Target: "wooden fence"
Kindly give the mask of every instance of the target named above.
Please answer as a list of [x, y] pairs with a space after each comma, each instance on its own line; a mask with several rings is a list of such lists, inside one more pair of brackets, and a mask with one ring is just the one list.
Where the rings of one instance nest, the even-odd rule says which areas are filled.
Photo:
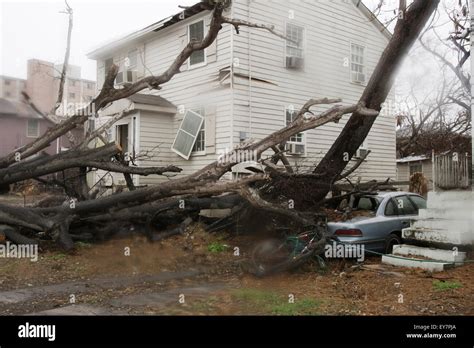
[[466, 154], [449, 153], [444, 155], [437, 155], [433, 154], [433, 181], [435, 189], [439, 188], [444, 190], [455, 189], [466, 189], [470, 187], [469, 173], [470, 157]]

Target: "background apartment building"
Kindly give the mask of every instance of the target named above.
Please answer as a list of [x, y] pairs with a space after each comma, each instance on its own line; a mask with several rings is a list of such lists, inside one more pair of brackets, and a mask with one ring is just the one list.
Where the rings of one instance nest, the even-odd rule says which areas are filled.
[[[4, 76], [0, 76], [0, 98], [18, 100], [22, 100], [21, 92], [26, 91], [31, 99], [40, 110], [45, 113], [50, 111], [56, 102], [63, 65], [35, 59], [30, 59], [27, 63], [27, 80]], [[81, 69], [79, 66], [69, 65], [67, 73], [67, 79], [64, 85], [63, 104], [64, 108], [70, 107], [78, 108], [81, 104], [90, 102], [94, 97], [96, 90], [96, 82], [81, 78]]]

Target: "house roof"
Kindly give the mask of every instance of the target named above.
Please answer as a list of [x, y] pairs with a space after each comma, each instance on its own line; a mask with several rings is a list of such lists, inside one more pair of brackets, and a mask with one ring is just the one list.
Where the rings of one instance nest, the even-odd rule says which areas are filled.
[[[87, 57], [91, 59], [96, 59], [117, 48], [143, 38], [145, 35], [162, 30], [174, 24], [182, 21], [199, 13], [212, 9], [212, 6], [206, 1], [201, 1], [192, 6], [188, 7], [182, 11], [172, 16], [166, 18], [150, 25], [142, 29], [129, 34], [125, 36], [101, 45], [87, 54]], [[388, 29], [382, 24], [371, 10], [360, 0], [352, 0], [353, 4], [361, 11], [363, 15], [367, 17], [382, 34], [389, 40], [391, 39], [392, 35]]]
[[133, 102], [137, 104], [140, 104], [156, 106], [166, 108], [171, 108], [176, 109], [176, 106], [172, 103], [166, 99], [160, 96], [152, 95], [139, 94], [135, 94], [127, 98], [128, 99]]
[[42, 115], [35, 111], [29, 104], [19, 101], [2, 98], [0, 98], [0, 116], [10, 116], [23, 118], [30, 119], [44, 119]]
[[207, 1], [201, 1], [172, 16], [166, 18], [154, 23], [140, 30], [136, 31], [116, 40], [107, 43], [100, 46], [87, 54], [87, 58], [93, 59], [97, 58], [109, 51], [134, 41], [141, 38], [147, 34], [160, 31], [176, 23], [184, 20], [204, 11], [209, 10], [212, 8]]
[[397, 158], [397, 163], [404, 163], [415, 162], [419, 161], [430, 160], [431, 158], [430, 156], [424, 155], [421, 155], [417, 156], [410, 156], [398, 159]]

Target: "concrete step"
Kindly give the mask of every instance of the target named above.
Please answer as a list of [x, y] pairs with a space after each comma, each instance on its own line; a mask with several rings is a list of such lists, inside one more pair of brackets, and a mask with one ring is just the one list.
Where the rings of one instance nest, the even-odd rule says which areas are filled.
[[455, 233], [464, 233], [472, 231], [473, 227], [472, 225], [472, 221], [466, 220], [461, 220], [457, 219], [454, 221], [451, 219], [441, 219], [435, 218], [437, 219], [419, 219], [412, 222], [411, 228], [417, 229], [417, 228], [433, 230], [450, 231], [455, 227]]
[[435, 262], [426, 260], [414, 260], [402, 258], [397, 255], [389, 254], [391, 255], [383, 255], [382, 259], [382, 263], [400, 267], [414, 268], [418, 268], [426, 270], [432, 272], [440, 272], [455, 267], [452, 263], [439, 262]]
[[419, 228], [411, 227], [402, 230], [402, 239], [411, 239], [426, 242], [433, 242], [443, 244], [463, 246], [467, 246], [472, 244], [472, 232], [467, 230], [467, 232], [456, 229], [447, 229], [449, 228], [442, 229], [437, 227], [436, 229], [425, 228], [417, 227]]
[[430, 219], [447, 219], [464, 220], [471, 221], [474, 219], [473, 212], [460, 209], [451, 209], [447, 208], [445, 209], [420, 209], [417, 220]]
[[445, 262], [456, 263], [459, 267], [466, 258], [466, 253], [457, 251], [457, 252], [450, 250], [445, 250], [434, 248], [428, 248], [404, 244], [402, 245], [395, 245], [393, 248], [393, 254], [401, 256], [419, 256], [433, 260], [443, 261]]

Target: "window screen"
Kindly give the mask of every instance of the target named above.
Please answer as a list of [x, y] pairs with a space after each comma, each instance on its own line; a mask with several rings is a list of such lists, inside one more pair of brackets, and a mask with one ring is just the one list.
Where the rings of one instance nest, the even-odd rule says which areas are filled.
[[287, 57], [294, 57], [303, 58], [303, 42], [304, 28], [293, 24], [288, 23], [286, 27], [286, 37], [288, 38], [286, 46]]
[[32, 120], [28, 120], [27, 129], [27, 137], [38, 137], [39, 135], [39, 120], [38, 120], [30, 119]]
[[172, 147], [172, 150], [185, 159], [189, 159], [194, 146], [196, 142], [202, 127], [204, 119], [200, 114], [190, 110], [187, 111], [181, 124]]

